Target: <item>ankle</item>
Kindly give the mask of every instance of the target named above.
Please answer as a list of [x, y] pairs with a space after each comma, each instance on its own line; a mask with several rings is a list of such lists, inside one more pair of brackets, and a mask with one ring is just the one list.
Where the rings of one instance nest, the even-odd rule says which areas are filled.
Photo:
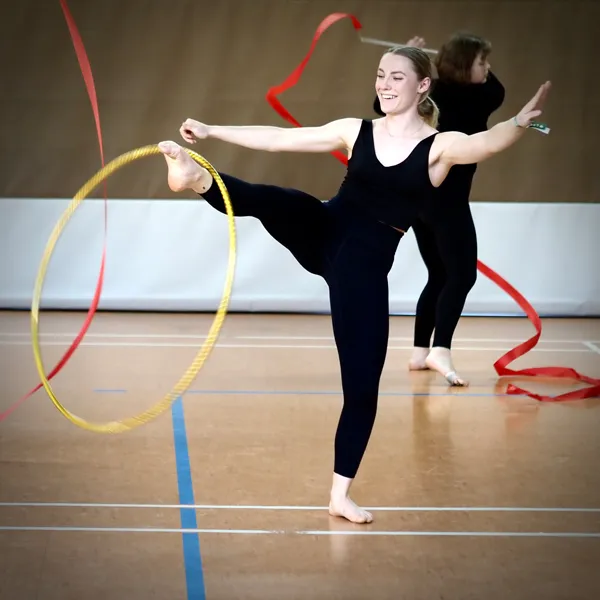
[[427, 346], [428, 347], [422, 346], [413, 346], [413, 355], [425, 355], [429, 353], [431, 349]]
[[440, 354], [449, 355], [451, 351], [450, 352], [450, 348], [442, 346], [432, 346], [430, 352], [436, 354]]
[[198, 177], [196, 181], [192, 184], [191, 189], [195, 192], [201, 195], [209, 190], [213, 182], [213, 178], [211, 174], [206, 170], [202, 167], [202, 173]]
[[344, 499], [348, 497], [350, 488], [352, 484], [353, 479], [342, 476], [334, 472], [333, 479], [330, 494], [331, 499]]

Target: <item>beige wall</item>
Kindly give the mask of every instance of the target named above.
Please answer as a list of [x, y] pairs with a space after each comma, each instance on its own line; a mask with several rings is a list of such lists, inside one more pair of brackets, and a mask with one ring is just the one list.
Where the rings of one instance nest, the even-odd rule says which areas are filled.
[[[425, 36], [429, 46], [437, 47], [455, 29], [468, 29], [489, 37], [494, 45], [492, 67], [508, 89], [505, 104], [492, 118], [492, 122], [511, 117], [547, 78], [555, 84], [544, 118], [553, 127], [550, 137], [531, 131], [517, 147], [481, 166], [474, 187], [473, 200], [520, 202], [600, 202], [599, 152], [591, 144], [598, 141], [600, 102], [596, 60], [600, 49], [599, 35], [592, 33], [600, 20], [600, 1], [521, 1], [239, 0], [70, 0], [69, 4], [86, 45], [96, 80], [107, 158], [162, 139], [179, 139], [178, 126], [188, 116], [212, 123], [239, 124], [285, 124], [264, 100], [268, 87], [281, 82], [305, 55], [318, 22], [331, 12], [350, 11], [363, 23], [363, 35], [402, 42], [415, 33]], [[99, 155], [91, 109], [58, 0], [3, 1], [0, 8], [2, 151], [0, 196], [70, 197], [99, 167]], [[317, 124], [342, 116], [371, 117], [375, 68], [383, 48], [361, 43], [349, 20], [340, 21], [324, 34], [299, 85], [282, 96], [283, 103], [302, 124]], [[331, 155], [280, 155], [251, 151], [212, 141], [195, 147], [219, 169], [250, 180], [298, 187], [325, 199], [335, 193], [343, 175], [343, 167]], [[153, 156], [127, 167], [110, 179], [109, 193], [112, 198], [169, 197], [162, 158]]]

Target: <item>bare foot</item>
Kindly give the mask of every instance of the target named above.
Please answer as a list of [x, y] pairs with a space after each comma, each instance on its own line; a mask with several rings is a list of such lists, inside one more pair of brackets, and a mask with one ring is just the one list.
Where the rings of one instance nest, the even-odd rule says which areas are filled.
[[409, 362], [409, 370], [425, 370], [429, 369], [426, 363], [427, 356], [428, 356], [430, 351], [429, 348], [414, 347], [412, 356]]
[[452, 360], [451, 354], [449, 349], [440, 347], [433, 347], [426, 359], [426, 363], [429, 368], [438, 372], [443, 376], [444, 376], [450, 385], [455, 386], [465, 387], [469, 385], [468, 381], [462, 378], [456, 373]]
[[366, 523], [371, 523], [373, 520], [371, 513], [358, 507], [348, 496], [331, 496], [329, 507], [329, 515], [337, 517], [342, 517], [352, 522], [361, 524]]
[[165, 141], [158, 144], [159, 148], [164, 155], [168, 168], [168, 184], [171, 190], [175, 192], [180, 192], [187, 189], [191, 189], [199, 194], [207, 191], [212, 183], [212, 175], [192, 158], [179, 144], [171, 141]]

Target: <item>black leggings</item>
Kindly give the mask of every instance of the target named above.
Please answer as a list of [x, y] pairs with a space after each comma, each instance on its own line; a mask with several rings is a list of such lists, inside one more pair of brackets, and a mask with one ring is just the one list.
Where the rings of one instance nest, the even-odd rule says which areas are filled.
[[[389, 330], [388, 277], [402, 233], [374, 220], [336, 198], [325, 203], [304, 192], [270, 185], [248, 183], [232, 176], [220, 173], [229, 193], [234, 213], [238, 217], [249, 216], [258, 218], [269, 234], [290, 252], [307, 271], [324, 278], [329, 288], [333, 330], [340, 363], [343, 394], [343, 406], [335, 438], [334, 472], [349, 479], [355, 477], [370, 437], [376, 416], [380, 378], [386, 358]], [[209, 204], [221, 213], [226, 213], [218, 183], [213, 182], [211, 188], [202, 195]]]
[[477, 241], [476, 232], [467, 197], [464, 201], [454, 202], [446, 198], [451, 204], [441, 205], [445, 201], [442, 197], [434, 210], [426, 210], [415, 222], [413, 227], [419, 250], [428, 271], [428, 281], [417, 302], [414, 336], [414, 346], [428, 348], [430, 344], [432, 334], [435, 330], [432, 346], [450, 349], [454, 332], [458, 323], [468, 295], [477, 280]]

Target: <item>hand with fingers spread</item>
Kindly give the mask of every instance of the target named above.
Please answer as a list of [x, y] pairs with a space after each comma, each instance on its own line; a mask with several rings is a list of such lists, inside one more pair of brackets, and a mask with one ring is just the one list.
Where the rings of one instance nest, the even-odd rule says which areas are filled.
[[180, 134], [187, 143], [194, 144], [198, 140], [208, 138], [209, 130], [208, 126], [198, 121], [191, 119], [186, 119], [180, 128]]
[[411, 47], [424, 48], [425, 46], [425, 39], [419, 36], [415, 36], [408, 40], [407, 44], [405, 45]]
[[538, 90], [534, 96], [521, 110], [514, 118], [516, 125], [523, 128], [529, 127], [534, 120], [541, 115], [548, 94], [551, 87], [551, 81], [546, 81]]
[[442, 148], [439, 158], [439, 163], [448, 166], [479, 163], [505, 150], [514, 144], [524, 135], [529, 126], [545, 133], [549, 133], [549, 128], [543, 124], [535, 121], [536, 117], [540, 116], [549, 92], [551, 84], [548, 80], [538, 90], [531, 100], [523, 107], [519, 113], [510, 119], [499, 123], [490, 129], [474, 134], [468, 135], [461, 132], [451, 131], [440, 133], [436, 140]]

